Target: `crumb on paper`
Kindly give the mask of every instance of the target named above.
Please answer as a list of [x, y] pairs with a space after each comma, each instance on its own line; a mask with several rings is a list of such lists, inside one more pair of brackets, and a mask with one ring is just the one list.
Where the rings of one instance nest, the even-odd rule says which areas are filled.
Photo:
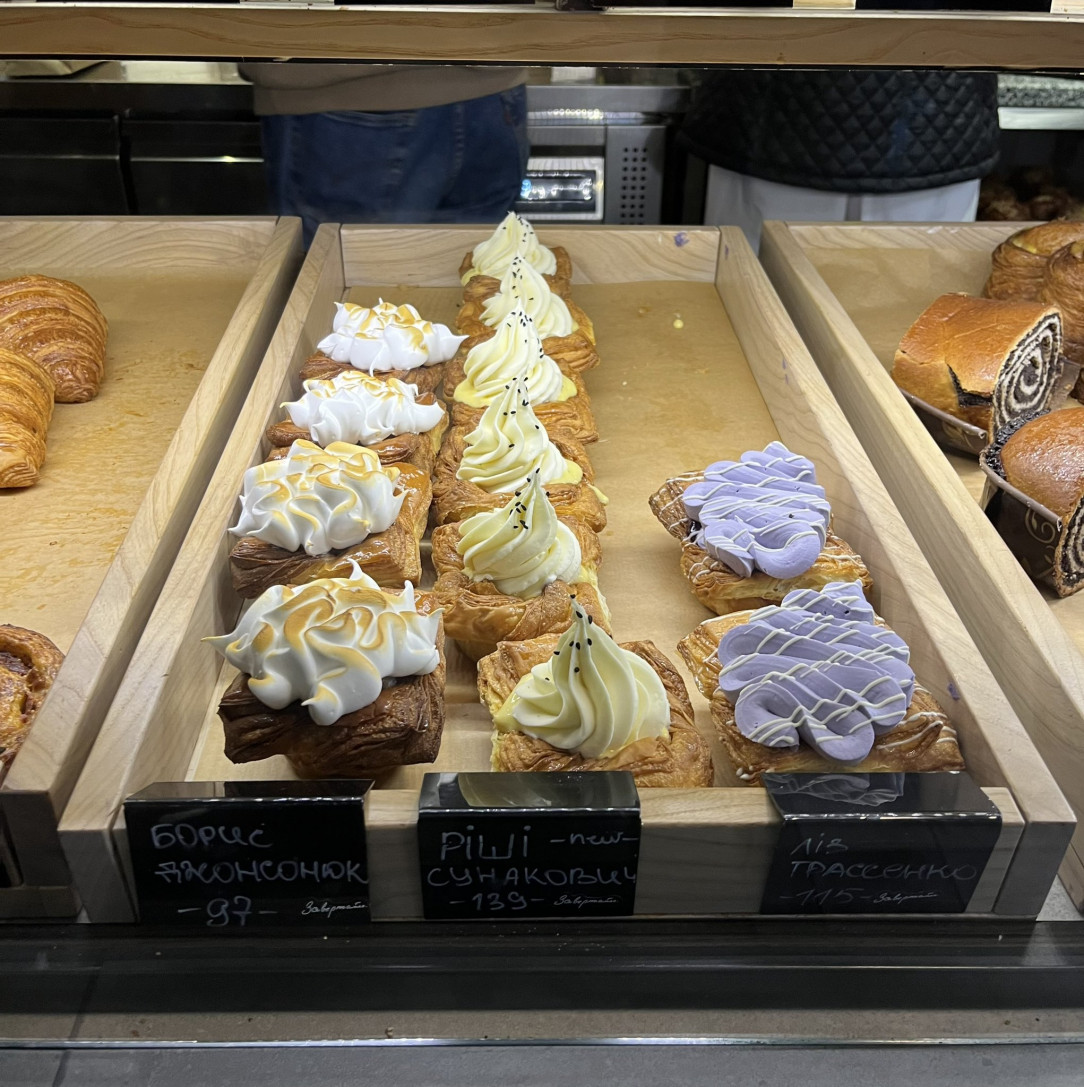
[[684, 322], [679, 312], [674, 317], [673, 323], [673, 327], [678, 330], [682, 329], [684, 326]]
[[637, 316], [642, 317], [647, 315], [650, 311], [650, 307], [646, 306], [639, 306], [637, 310]]

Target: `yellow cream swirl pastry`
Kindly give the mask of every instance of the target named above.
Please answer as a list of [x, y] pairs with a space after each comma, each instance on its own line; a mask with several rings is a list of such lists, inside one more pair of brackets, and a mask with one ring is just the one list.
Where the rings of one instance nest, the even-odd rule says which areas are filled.
[[574, 751], [587, 758], [607, 758], [637, 740], [669, 736], [670, 707], [662, 680], [645, 660], [620, 647], [576, 605], [572, 626], [563, 634], [551, 659], [534, 667], [516, 686], [494, 718], [495, 726], [501, 731], [518, 731], [566, 751]]
[[508, 384], [499, 397], [487, 406], [477, 427], [466, 436], [464, 453], [456, 474], [457, 478], [476, 485], [489, 493], [513, 490], [537, 470], [543, 483], [579, 483], [583, 477], [582, 469], [575, 462], [567, 460], [552, 442], [537, 418], [526, 395], [525, 381], [521, 377]]
[[464, 572], [473, 581], [490, 580], [504, 594], [525, 598], [539, 595], [546, 585], [558, 580], [571, 584], [580, 579], [582, 557], [580, 546], [573, 532], [560, 521], [541, 484], [540, 475], [537, 469], [503, 508], [475, 514], [461, 523], [457, 551], [463, 559]]
[[373, 580], [355, 568], [354, 577], [319, 579], [300, 586], [274, 585], [256, 599], [230, 634], [206, 639], [228, 662], [249, 676], [248, 689], [265, 705], [278, 711], [300, 700], [315, 724], [326, 726], [374, 702], [390, 680], [433, 673], [441, 660], [436, 645], [439, 626], [439, 612], [423, 615], [416, 611], [413, 587], [408, 581], [402, 593], [381, 590]]
[[554, 254], [539, 242], [531, 223], [510, 211], [487, 239], [475, 246], [472, 258], [472, 266], [461, 278], [464, 285], [475, 275], [503, 276], [514, 258], [519, 257], [541, 274], [553, 274], [556, 270], [556, 260]]
[[564, 401], [577, 394], [575, 384], [562, 373], [556, 362], [544, 352], [542, 341], [530, 317], [517, 305], [500, 321], [493, 336], [476, 344], [467, 355], [463, 365], [465, 377], [454, 389], [454, 399], [471, 407], [484, 407], [501, 394], [509, 383], [522, 374], [525, 381], [527, 396], [532, 405]]
[[369, 445], [395, 435], [428, 431], [440, 422], [444, 412], [439, 404], [417, 404], [417, 386], [395, 379], [381, 380], [356, 370], [347, 370], [329, 379], [310, 379], [303, 383], [304, 392], [298, 400], [283, 404], [293, 424], [310, 432], [316, 443], [325, 446], [333, 442], [346, 442], [361, 445]]
[[371, 373], [395, 370], [408, 370], [449, 360], [466, 337], [453, 334], [447, 326], [424, 320], [417, 309], [409, 304], [397, 305], [380, 300], [377, 306], [370, 308], [350, 303], [337, 303], [331, 333], [317, 344], [317, 349], [333, 360]]
[[240, 537], [250, 536], [288, 551], [303, 549], [309, 555], [319, 555], [360, 543], [370, 535], [387, 530], [398, 517], [406, 492], [396, 488], [400, 469], [382, 467], [376, 451], [335, 441], [324, 450], [310, 441], [298, 440], [292, 444], [286, 457], [253, 466], [244, 473], [241, 501], [243, 507], [237, 524], [229, 531]]
[[524, 260], [516, 257], [501, 278], [500, 290], [485, 301], [481, 319], [486, 326], [495, 327], [518, 306], [530, 316], [541, 338], [568, 336], [577, 327], [564, 300], [552, 291], [545, 279]]

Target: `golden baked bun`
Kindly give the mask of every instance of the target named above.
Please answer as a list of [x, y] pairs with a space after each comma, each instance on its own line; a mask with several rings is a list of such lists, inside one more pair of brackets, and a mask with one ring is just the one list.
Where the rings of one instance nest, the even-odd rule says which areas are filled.
[[1063, 337], [1063, 354], [1073, 362], [1084, 365], [1084, 239], [1065, 246], [1055, 252], [1046, 263], [1040, 294], [1041, 301], [1057, 307], [1061, 313]]
[[1004, 443], [1000, 456], [1005, 481], [1065, 519], [1080, 502], [1084, 489], [1084, 407], [1073, 407], [1045, 414], [1019, 427]]
[[55, 386], [55, 400], [63, 403], [88, 401], [97, 394], [104, 373], [107, 321], [90, 295], [75, 283], [40, 275], [28, 275], [0, 281], [0, 345], [32, 358], [49, 371]]
[[0, 624], [0, 779], [26, 737], [34, 718], [54, 680], [63, 661], [63, 655], [51, 640], [38, 632], [21, 627]]
[[921, 314], [902, 339], [896, 352], [891, 373], [896, 385], [935, 408], [992, 433], [1023, 415], [1048, 408], [1061, 375], [1061, 326], [1057, 308], [1041, 302], [1015, 302], [950, 294], [939, 297]]
[[0, 346], [0, 488], [26, 487], [36, 483], [46, 455], [46, 434], [53, 411], [54, 385], [51, 376], [41, 364], [26, 356]]
[[996, 299], [1010, 299], [1022, 301], [1038, 301], [1040, 296], [1047, 259], [1059, 249], [1073, 242], [1084, 239], [1084, 222], [1059, 220], [1018, 231], [996, 247], [991, 256], [991, 271], [983, 290], [984, 297]]

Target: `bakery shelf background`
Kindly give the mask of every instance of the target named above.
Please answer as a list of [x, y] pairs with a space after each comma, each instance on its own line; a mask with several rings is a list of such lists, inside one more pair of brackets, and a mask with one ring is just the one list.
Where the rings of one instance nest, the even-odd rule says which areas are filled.
[[[778, 437], [813, 460], [831, 499], [837, 530], [862, 554], [875, 578], [875, 604], [911, 647], [917, 673], [956, 725], [972, 775], [1004, 812], [1005, 832], [971, 907], [975, 915], [1036, 916], [1072, 831], [1072, 814], [896, 512], [739, 230], [554, 227], [542, 230], [541, 241], [569, 249], [575, 268], [573, 292], [597, 328], [604, 362], [586, 378], [602, 439], [590, 452], [599, 485], [611, 497], [600, 578], [619, 640], [649, 637], [683, 671], [674, 644], [709, 614], [692, 596], [679, 571], [679, 548], [649, 512], [647, 497], [667, 477]], [[431, 320], [452, 319], [462, 291], [456, 271], [463, 255], [479, 239], [479, 227], [323, 227], [315, 240], [243, 411], [63, 819], [62, 842], [92, 920], [127, 920], [133, 916], [123, 871], [128, 859], [120, 806], [126, 796], [155, 781], [294, 776], [282, 757], [235, 767], [224, 758], [216, 703], [232, 672], [200, 638], [230, 629], [241, 605], [229, 582], [227, 525], [233, 523], [242, 472], [264, 455], [264, 428], [299, 388], [298, 369], [328, 328], [334, 302], [346, 296], [372, 304], [378, 294], [414, 303]], [[740, 785], [718, 750], [716, 787], [692, 790], [642, 789], [643, 830], [636, 912], [677, 915], [757, 912], [779, 822], [763, 789]], [[448, 717], [438, 763], [400, 768], [366, 803], [372, 906], [376, 918], [418, 918], [421, 908], [415, 827], [420, 777], [429, 769], [487, 770], [492, 729], [477, 699], [473, 664], [449, 648]], [[712, 735], [706, 700], [689, 686], [701, 729]]]
[[1084, 24], [1081, 0], [1053, 0], [1051, 13], [853, 11], [832, 0], [796, 0], [794, 8], [615, 8], [600, 12], [556, 11], [552, 3], [419, 6], [337, 6], [325, 3], [156, 4], [36, 3], [31, 0], [0, 0], [0, 55], [11, 57], [282, 57], [394, 61], [469, 62], [581, 65], [666, 65], [705, 66], [714, 64], [989, 67], [1024, 69], [1078, 69], [1084, 52]]

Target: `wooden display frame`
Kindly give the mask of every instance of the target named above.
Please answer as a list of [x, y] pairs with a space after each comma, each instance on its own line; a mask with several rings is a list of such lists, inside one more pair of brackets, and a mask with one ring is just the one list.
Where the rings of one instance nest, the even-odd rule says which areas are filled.
[[0, 4], [0, 50], [11, 57], [279, 57], [382, 61], [473, 62], [542, 65], [788, 65], [990, 67], [1024, 70], [1078, 69], [1084, 42], [1084, 25], [1077, 0], [1055, 0], [1052, 13], [855, 11], [839, 0], [795, 0], [793, 9], [781, 0], [777, 9], [617, 7], [598, 12], [558, 11], [551, 4], [359, 5], [246, 0], [239, 4], [146, 3], [65, 3], [6, 0]]
[[[813, 459], [833, 504], [836, 526], [864, 556], [875, 577], [877, 608], [911, 645], [917, 674], [943, 701], [960, 734], [972, 774], [1003, 812], [1004, 832], [969, 913], [1032, 916], [1041, 908], [1074, 823], [1066, 804], [903, 524], [740, 232], [730, 229], [546, 227], [542, 240], [569, 248], [576, 267], [573, 294], [617, 299], [670, 330], [691, 321], [695, 297], [709, 297], [712, 319], [725, 325], [725, 336], [705, 359], [606, 351], [606, 323], [594, 314], [602, 338], [603, 366], [587, 376], [596, 411], [612, 397], [608, 426], [625, 413], [641, 428], [638, 405], [679, 423], [657, 468], [661, 477], [635, 480], [643, 493], [637, 522], [652, 522], [649, 549], [677, 571], [677, 547], [646, 509], [646, 497], [669, 471], [680, 468], [681, 426], [689, 410], [672, 392], [687, 380], [711, 383], [713, 359], [736, 358], [762, 414], [785, 442]], [[395, 283], [404, 291], [432, 286], [457, 297], [459, 261], [484, 232], [478, 227], [401, 228], [321, 227], [246, 404], [62, 822], [62, 841], [92, 920], [129, 921], [134, 915], [125, 874], [127, 850], [120, 808], [125, 797], [153, 781], [191, 779], [198, 765], [220, 766], [203, 742], [218, 729], [213, 710], [227, 674], [201, 637], [230, 629], [240, 606], [228, 583], [226, 530], [235, 514], [238, 484], [244, 469], [264, 455], [263, 428], [298, 387], [297, 369], [328, 326], [333, 304], [350, 288]], [[778, 823], [766, 793], [759, 788], [723, 787], [692, 790], [642, 790], [643, 830], [636, 910], [641, 915], [757, 912]], [[367, 802], [371, 901], [375, 918], [418, 918], [421, 914], [416, 838], [417, 788], [375, 789]], [[484, 713], [470, 695], [470, 675], [449, 654], [448, 745], [460, 721], [465, 736]], [[649, 557], [636, 554], [608, 584], [606, 564], [622, 547], [603, 534], [603, 588], [610, 596], [618, 637], [652, 632], [621, 629], [631, 571], [642, 570]], [[602, 484], [624, 489], [633, 470], [611, 471], [624, 455], [605, 452], [605, 436], [592, 451]], [[665, 613], [680, 615], [680, 634], [709, 614], [678, 584]], [[649, 311], [668, 290], [691, 301], [685, 315]], [[230, 769], [235, 777], [282, 776], [279, 766]], [[700, 721], [707, 719], [705, 699], [692, 692]], [[674, 380], [658, 380], [662, 364], [672, 364]], [[412, 782], [429, 767], [403, 768]], [[610, 532], [624, 514], [612, 504]], [[659, 637], [661, 649], [676, 660], [674, 646]]]
[[[1084, 809], [1084, 597], [1055, 600], [1027, 577], [977, 503], [983, 484], [978, 462], [962, 455], [945, 455], [904, 401], [886, 370], [888, 343], [895, 332], [886, 328], [876, 353], [818, 269], [818, 262], [856, 257], [858, 250], [910, 260], [928, 279], [915, 286], [929, 296], [909, 317], [901, 313], [892, 328], [914, 319], [935, 295], [954, 289], [978, 294], [989, 270], [989, 254], [998, 243], [1028, 223], [931, 224], [768, 224], [764, 231], [760, 257], [812, 354], [920, 545], [1079, 818]], [[1078, 828], [1061, 869], [1061, 876], [1077, 906], [1084, 905], [1084, 836]]]
[[[33, 627], [35, 594], [58, 609], [90, 607], [64, 620], [66, 659], [28, 737], [0, 787], [0, 815], [22, 882], [0, 889], [0, 918], [75, 915], [78, 907], [56, 826], [227, 438], [292, 285], [301, 256], [299, 219], [166, 219], [130, 218], [0, 220], [0, 267], [113, 284], [116, 291], [152, 281], [151, 296], [194, 308], [187, 316], [197, 321], [203, 307], [182, 297], [212, 290], [227, 278], [239, 301], [222, 300], [214, 318], [224, 329], [215, 346], [213, 331], [204, 333], [206, 354], [194, 361], [186, 350], [184, 327], [174, 329], [175, 340], [157, 335], [141, 313], [124, 312], [128, 323], [141, 329], [126, 347], [110, 347], [103, 391], [92, 405], [59, 405], [50, 430], [50, 451], [40, 484], [24, 492], [5, 492], [8, 517], [29, 517], [27, 501], [65, 502], [59, 461], [64, 455], [87, 462], [120, 449], [122, 460], [105, 459], [110, 474], [87, 475], [82, 485], [97, 485], [103, 506], [118, 505], [121, 492], [133, 511], [124, 526], [109, 520], [99, 533], [94, 509], [55, 539], [38, 539], [39, 548], [3, 549], [5, 578], [18, 578], [48, 545], [49, 563], [68, 567], [60, 585], [4, 595], [5, 621]], [[129, 475], [125, 430], [145, 433], [149, 424], [165, 453]], [[136, 379], [127, 376], [114, 390], [110, 385], [112, 366], [161, 375], [164, 408], [152, 400]], [[195, 367], [191, 395], [172, 395], [169, 386], [177, 367]], [[109, 408], [94, 424], [64, 427], [67, 419], [88, 418], [99, 403]], [[66, 436], [73, 448], [59, 449]], [[102, 518], [118, 516], [105, 508]]]

